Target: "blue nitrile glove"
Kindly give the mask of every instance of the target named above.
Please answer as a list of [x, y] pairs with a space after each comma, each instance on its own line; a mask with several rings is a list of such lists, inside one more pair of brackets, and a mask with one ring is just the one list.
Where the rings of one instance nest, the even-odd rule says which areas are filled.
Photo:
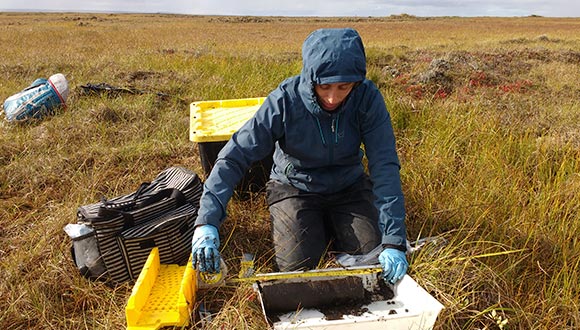
[[408, 268], [408, 264], [405, 252], [392, 248], [386, 248], [379, 256], [379, 261], [383, 269], [383, 275], [384, 279], [388, 281], [392, 284], [394, 284], [402, 278], [406, 273]]
[[199, 271], [206, 273], [220, 273], [220, 255], [218, 249], [220, 245], [218, 229], [214, 226], [205, 224], [207, 225], [201, 225], [196, 228], [193, 235], [192, 244], [192, 265], [194, 269], [197, 269], [197, 265], [199, 265]]

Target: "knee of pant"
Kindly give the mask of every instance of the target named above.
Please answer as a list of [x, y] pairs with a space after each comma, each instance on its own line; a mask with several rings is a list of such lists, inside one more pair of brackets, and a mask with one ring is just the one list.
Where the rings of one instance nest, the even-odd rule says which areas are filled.
[[361, 254], [366, 254], [370, 252], [378, 246], [381, 242], [380, 238], [375, 239], [377, 240], [371, 240], [366, 242], [365, 244], [361, 245]]
[[316, 269], [319, 263], [319, 260], [314, 260], [314, 258], [307, 258], [309, 259], [291, 261], [287, 260], [277, 260], [276, 262], [277, 270], [281, 272], [287, 272], [294, 271], [307, 270]]
[[364, 240], [357, 240], [351, 241], [347, 243], [343, 242], [335, 242], [335, 246], [336, 250], [342, 252], [347, 253], [353, 255], [357, 255], [366, 254], [370, 252], [380, 244], [380, 239], [369, 238]]

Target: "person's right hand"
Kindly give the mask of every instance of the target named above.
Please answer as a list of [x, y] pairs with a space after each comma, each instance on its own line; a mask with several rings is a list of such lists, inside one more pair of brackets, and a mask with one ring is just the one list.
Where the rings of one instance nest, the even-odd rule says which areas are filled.
[[192, 265], [194, 269], [198, 269], [198, 265], [200, 271], [204, 273], [220, 273], [220, 255], [218, 249], [220, 245], [218, 229], [215, 226], [206, 224], [207, 225], [201, 225], [196, 228], [193, 235], [192, 244]]

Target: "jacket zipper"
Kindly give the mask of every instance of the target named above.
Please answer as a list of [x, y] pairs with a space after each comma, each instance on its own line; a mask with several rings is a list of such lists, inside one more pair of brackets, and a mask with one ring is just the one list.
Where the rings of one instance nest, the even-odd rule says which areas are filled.
[[329, 143], [329, 164], [332, 164], [334, 159], [334, 147], [338, 142], [338, 134], [337, 127], [338, 125], [337, 120], [338, 116], [336, 117], [333, 116], [331, 123], [331, 141], [334, 140], [333, 143]]

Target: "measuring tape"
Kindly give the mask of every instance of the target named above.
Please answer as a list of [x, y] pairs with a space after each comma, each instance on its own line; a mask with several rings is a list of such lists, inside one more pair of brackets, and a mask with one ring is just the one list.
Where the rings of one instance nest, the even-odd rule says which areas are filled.
[[283, 272], [259, 274], [247, 277], [241, 277], [231, 280], [234, 282], [265, 281], [285, 279], [326, 277], [351, 276], [379, 273], [383, 271], [381, 267], [376, 267], [363, 266], [359, 267], [321, 269], [304, 271]]
[[[240, 271], [238, 277], [227, 281], [236, 283], [243, 282], [269, 281], [274, 280], [312, 278], [323, 277], [331, 277], [352, 276], [373, 274], [382, 272], [384, 270], [379, 266], [359, 266], [335, 268], [318, 269], [303, 271], [281, 272], [254, 274], [254, 262], [252, 254], [244, 254], [242, 258]], [[223, 271], [225, 264], [221, 259], [221, 270], [218, 274], [211, 273], [199, 272], [199, 276], [202, 282], [209, 285], [217, 284], [223, 280]]]

